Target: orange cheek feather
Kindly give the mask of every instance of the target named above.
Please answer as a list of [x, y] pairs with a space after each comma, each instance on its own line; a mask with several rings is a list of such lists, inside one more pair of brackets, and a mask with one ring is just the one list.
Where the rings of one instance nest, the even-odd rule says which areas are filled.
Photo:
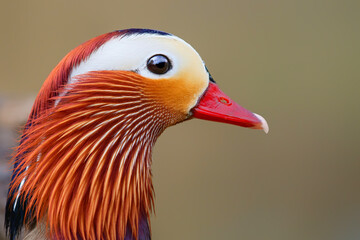
[[195, 79], [197, 77], [190, 76], [186, 74], [182, 74], [173, 78], [165, 79], [146, 79], [146, 94], [149, 98], [153, 99], [158, 102], [163, 106], [167, 108], [172, 112], [177, 114], [179, 118], [174, 120], [174, 124], [187, 118], [190, 110], [196, 104], [203, 93], [207, 86], [208, 82]]

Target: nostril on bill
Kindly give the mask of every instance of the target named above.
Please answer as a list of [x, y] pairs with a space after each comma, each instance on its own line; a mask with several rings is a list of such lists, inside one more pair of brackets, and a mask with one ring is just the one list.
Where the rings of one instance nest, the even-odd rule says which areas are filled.
[[219, 97], [218, 99], [220, 103], [221, 102], [223, 104], [227, 105], [228, 106], [232, 105], [232, 104], [229, 99], [223, 97]]

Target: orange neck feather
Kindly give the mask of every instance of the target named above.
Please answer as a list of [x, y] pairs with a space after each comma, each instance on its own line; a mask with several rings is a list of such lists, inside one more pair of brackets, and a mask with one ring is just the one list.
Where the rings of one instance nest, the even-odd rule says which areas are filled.
[[24, 133], [24, 141], [19, 147], [17, 155], [23, 160], [17, 169], [22, 173], [14, 180], [13, 189], [20, 185], [21, 179], [27, 178], [21, 190], [21, 196], [29, 196], [27, 210], [35, 213], [36, 221], [47, 221], [50, 236], [61, 236], [66, 239], [75, 239], [79, 236], [83, 239], [123, 239], [126, 229], [129, 225], [135, 238], [138, 232], [138, 223], [141, 216], [148, 217], [153, 207], [153, 187], [151, 179], [151, 153], [153, 144], [165, 128], [185, 119], [184, 115], [173, 111], [151, 97], [148, 80], [132, 72], [110, 71], [98, 71], [81, 76], [75, 83], [62, 89], [67, 93], [59, 94], [57, 105], [42, 111]]

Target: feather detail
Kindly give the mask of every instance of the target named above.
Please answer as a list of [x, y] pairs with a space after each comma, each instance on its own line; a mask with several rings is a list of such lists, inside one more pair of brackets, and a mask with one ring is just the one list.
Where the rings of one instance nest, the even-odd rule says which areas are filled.
[[16, 170], [21, 174], [12, 182], [12, 188], [17, 190], [23, 178], [27, 179], [21, 189], [21, 196], [30, 196], [26, 199], [21, 197], [20, 201], [27, 201], [26, 215], [34, 211], [36, 223], [45, 218], [51, 236], [73, 239], [79, 236], [83, 239], [124, 239], [128, 224], [136, 240], [137, 238], [140, 216], [144, 215], [147, 219], [153, 207], [153, 187], [151, 179], [151, 150], [156, 140], [166, 127], [183, 120], [186, 116], [174, 112], [150, 97], [151, 90], [147, 81], [152, 81], [132, 72], [114, 71], [99, 71], [80, 76], [75, 83], [62, 88], [55, 98], [49, 99], [60, 101], [57, 105], [45, 110], [34, 120], [34, 124], [24, 132], [23, 142], [19, 147], [16, 157], [22, 156], [22, 161]]
[[[121, 36], [128, 33], [128, 31], [115, 31], [110, 33], [104, 34], [94, 38], [84, 43], [73, 50], [66, 55], [53, 70], [45, 81], [35, 101], [24, 129], [26, 130], [32, 126], [34, 121], [39, 117], [41, 113], [53, 106], [55, 97], [61, 87], [67, 84], [72, 69], [78, 65], [87, 58], [95, 51], [106, 42], [112, 38], [117, 36]], [[9, 189], [8, 198], [6, 205], [6, 209], [5, 224], [7, 233], [11, 240], [15, 239], [22, 227], [24, 222], [28, 224], [33, 224], [30, 219], [24, 218], [24, 211], [28, 201], [23, 201], [24, 206], [17, 202], [20, 196], [19, 190], [10, 185]], [[20, 172], [15, 169], [21, 169], [17, 164], [23, 165], [22, 156], [16, 153], [17, 158], [14, 162], [14, 170], [12, 176], [12, 181], [16, 178], [18, 179]], [[25, 141], [24, 136], [20, 140], [20, 145]], [[20, 180], [25, 182], [25, 179]], [[19, 184], [20, 188], [23, 186]]]

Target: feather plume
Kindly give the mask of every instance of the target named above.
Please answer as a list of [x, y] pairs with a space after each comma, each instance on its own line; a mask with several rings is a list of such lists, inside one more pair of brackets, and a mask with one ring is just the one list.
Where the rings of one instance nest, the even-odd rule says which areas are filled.
[[165, 128], [178, 122], [186, 117], [173, 111], [152, 97], [149, 81], [154, 81], [142, 77], [133, 72], [115, 71], [99, 71], [80, 76], [72, 85], [65, 85], [50, 101], [58, 101], [58, 104], [40, 113], [31, 126], [24, 133], [23, 142], [19, 147], [17, 156], [22, 156], [22, 162], [18, 164], [19, 177], [14, 180], [12, 186], [15, 190], [21, 183], [21, 179], [27, 178], [21, 190], [21, 196], [30, 196], [29, 199], [20, 199], [28, 202], [26, 213], [34, 212], [36, 222], [46, 219], [50, 236], [68, 239], [124, 239], [128, 223], [136, 240], [139, 220], [141, 214], [148, 218], [153, 206], [153, 187], [151, 179], [151, 149], [157, 138]]

